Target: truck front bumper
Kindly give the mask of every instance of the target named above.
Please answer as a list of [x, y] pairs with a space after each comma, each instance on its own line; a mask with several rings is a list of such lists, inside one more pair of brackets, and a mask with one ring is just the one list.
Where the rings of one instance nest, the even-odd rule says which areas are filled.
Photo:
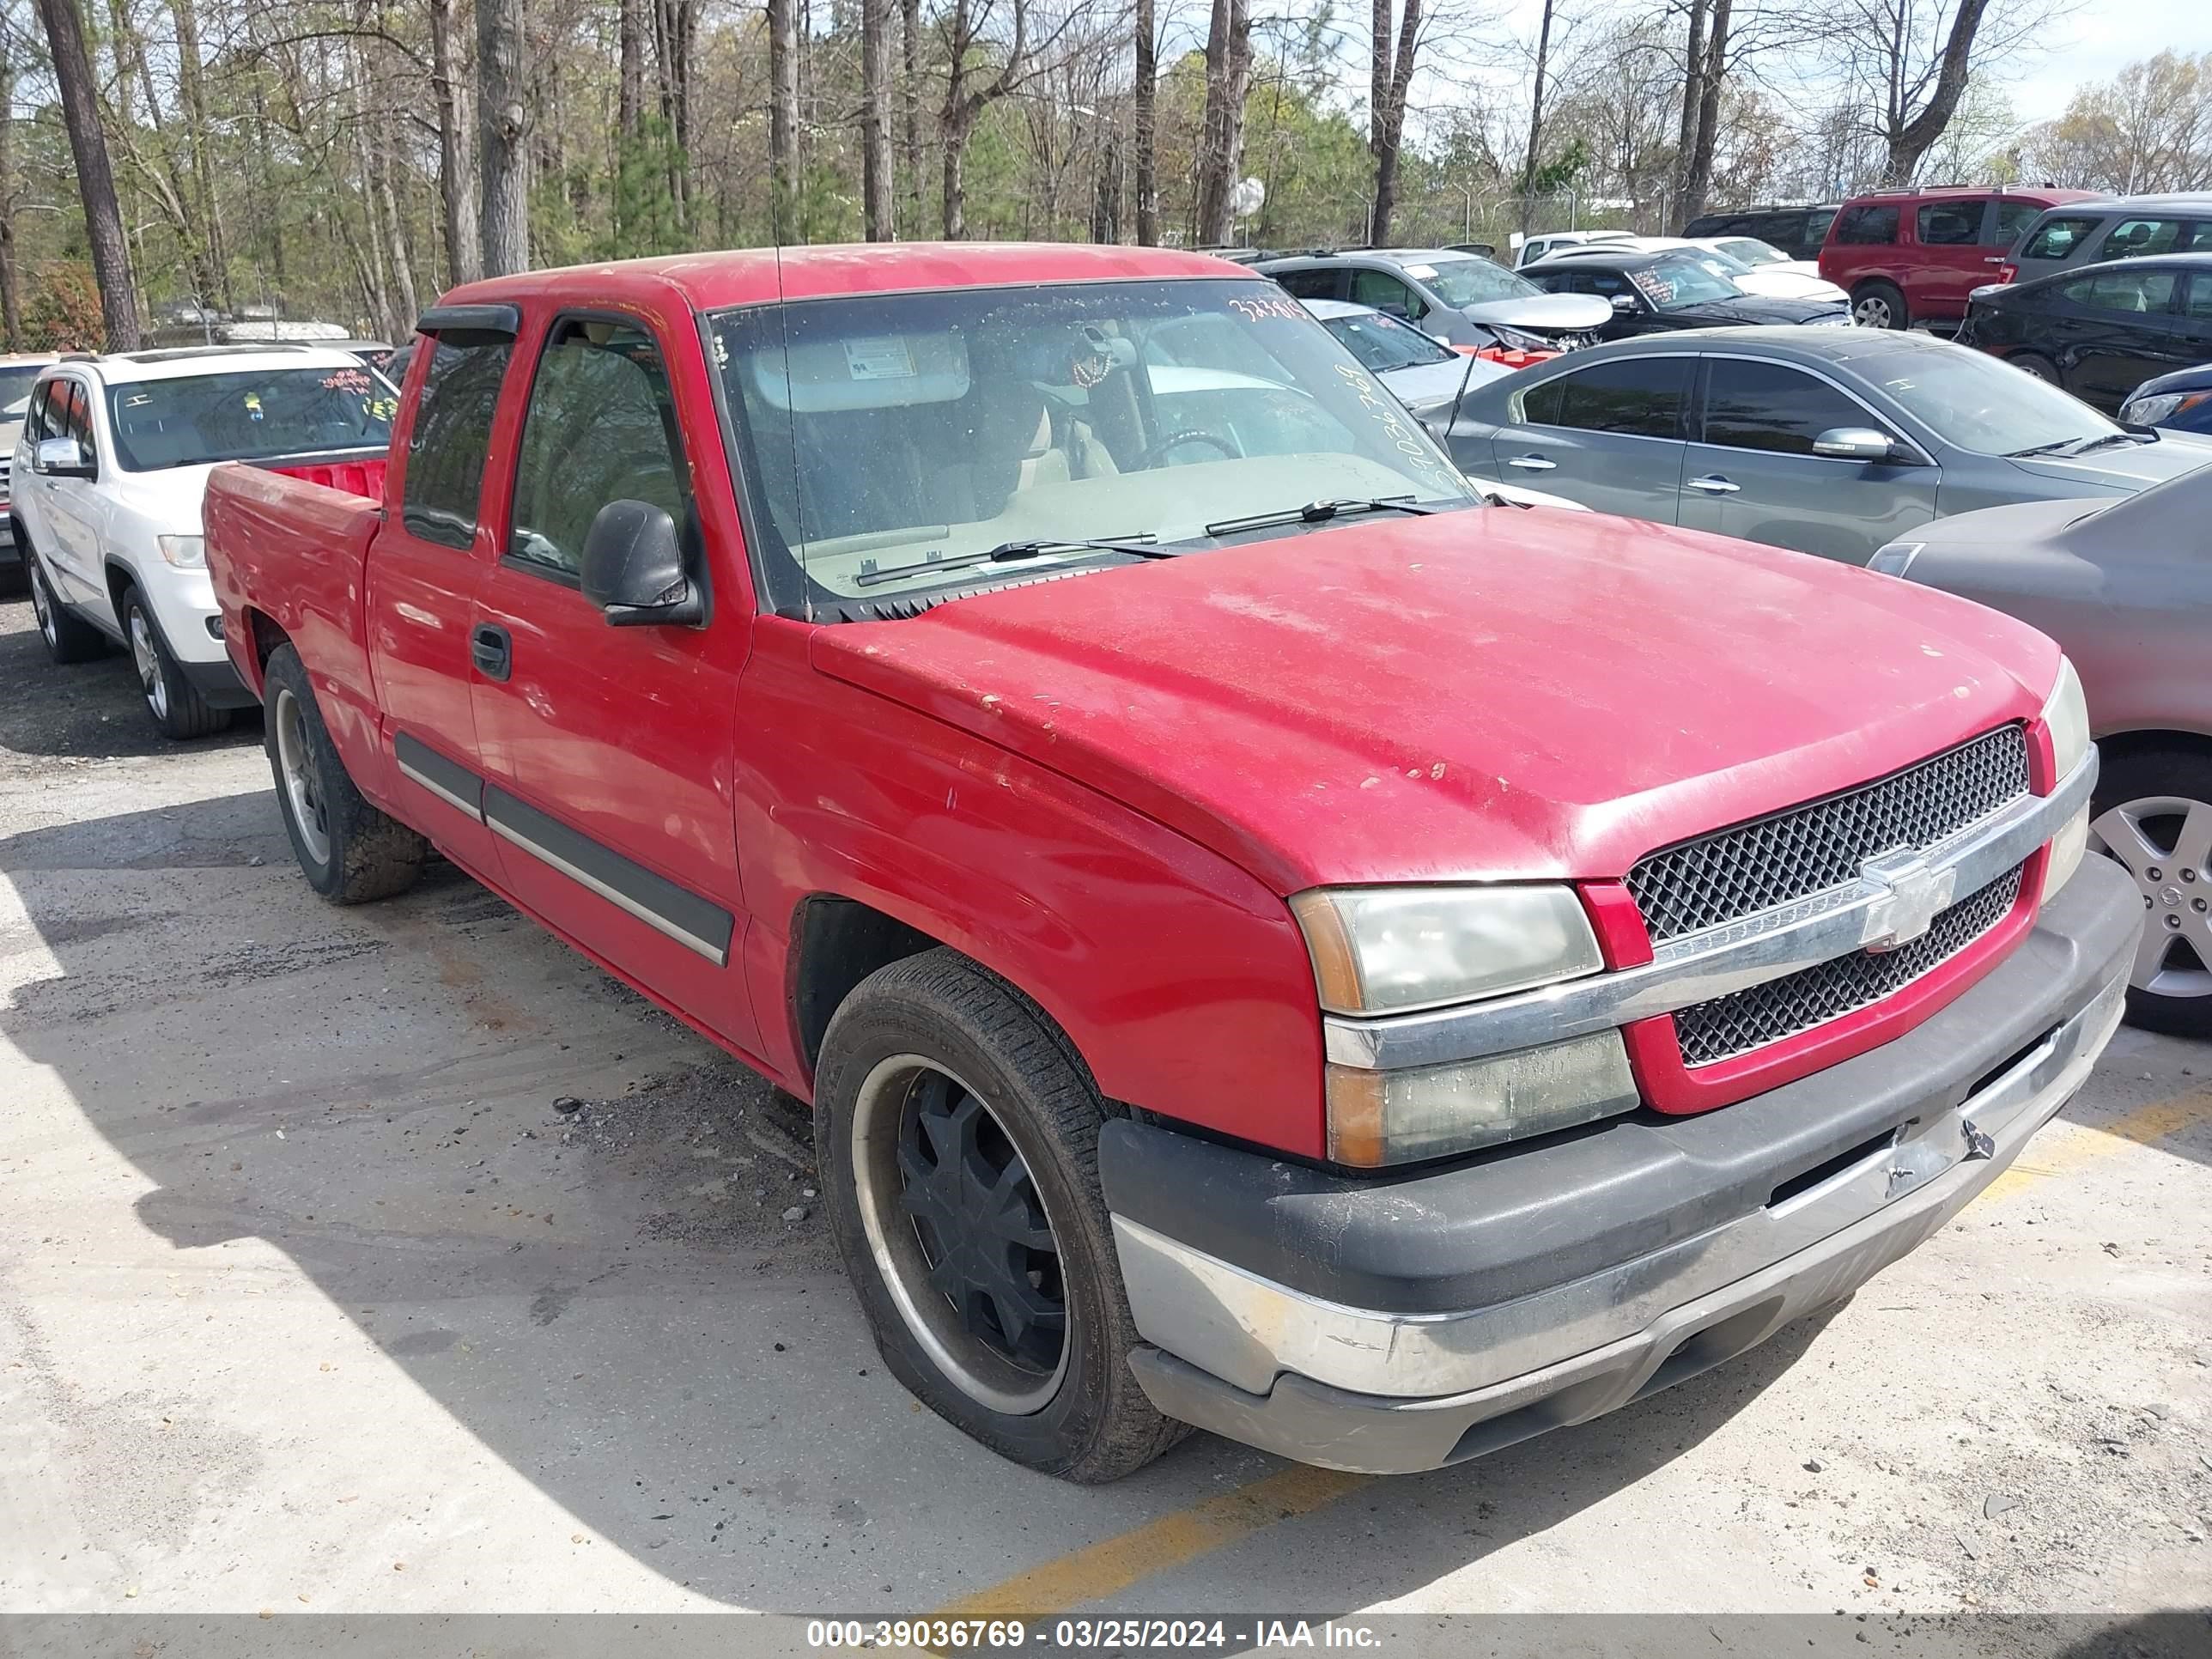
[[2142, 912], [2140, 896], [2118, 867], [2094, 857], [2043, 909], [2030, 935], [1984, 980], [1905, 1036], [1801, 1081], [1693, 1118], [1646, 1114], [1398, 1179], [1340, 1177], [1149, 1124], [1113, 1121], [1101, 1136], [1101, 1173], [1141, 1347], [1130, 1362], [1146, 1393], [1166, 1414], [1281, 1455], [1337, 1468], [1389, 1474], [1442, 1468], [1607, 1412], [1729, 1359], [1803, 1315], [1838, 1301], [1928, 1237], [1994, 1180], [2078, 1088], [2118, 1022]]

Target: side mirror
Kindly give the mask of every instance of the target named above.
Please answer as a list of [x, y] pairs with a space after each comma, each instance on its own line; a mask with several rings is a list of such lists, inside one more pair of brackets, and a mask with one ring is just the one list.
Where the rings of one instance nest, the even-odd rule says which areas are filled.
[[676, 525], [666, 510], [637, 500], [617, 500], [599, 508], [586, 536], [580, 556], [580, 585], [586, 599], [603, 611], [611, 625], [698, 625], [706, 618], [703, 596], [689, 577]]
[[1816, 456], [1864, 462], [1881, 462], [1892, 459], [1893, 443], [1887, 434], [1875, 429], [1861, 428], [1837, 428], [1821, 431], [1814, 441], [1813, 452]]
[[44, 439], [39, 442], [33, 455], [33, 471], [40, 474], [57, 477], [91, 479], [96, 476], [96, 468], [76, 439], [64, 436]]
[[1634, 296], [1626, 294], [1617, 294], [1610, 297], [1611, 308], [1617, 314], [1623, 315], [1634, 313], [1638, 309], [1638, 303]]

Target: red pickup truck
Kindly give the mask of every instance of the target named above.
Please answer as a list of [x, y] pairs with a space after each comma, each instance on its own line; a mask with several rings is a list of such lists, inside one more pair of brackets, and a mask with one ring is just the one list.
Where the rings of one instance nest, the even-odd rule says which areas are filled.
[[433, 848], [814, 1109], [827, 1208], [887, 1364], [933, 1408], [1005, 1455], [1082, 1480], [1125, 1474], [1196, 1424], [1295, 1457], [1357, 1470], [1433, 1468], [1604, 1411], [1730, 1358], [1911, 1250], [1990, 1180], [2078, 1086], [2119, 1016], [2141, 900], [2118, 867], [2081, 856], [2095, 758], [2075, 677], [2047, 639], [1992, 611], [1835, 563], [1638, 521], [1487, 501], [1324, 330], [1265, 280], [1206, 257], [1140, 249], [906, 246], [685, 257], [498, 279], [460, 289], [422, 318], [379, 500], [244, 466], [217, 471], [205, 501], [206, 548], [239, 672], [262, 695], [281, 809], [309, 882], [342, 904], [399, 891]]

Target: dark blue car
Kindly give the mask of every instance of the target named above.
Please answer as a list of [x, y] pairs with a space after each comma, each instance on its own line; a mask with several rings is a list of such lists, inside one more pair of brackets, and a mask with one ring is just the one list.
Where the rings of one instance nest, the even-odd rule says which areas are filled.
[[2180, 369], [2146, 380], [2131, 393], [2118, 412], [2121, 422], [2212, 435], [2212, 363]]

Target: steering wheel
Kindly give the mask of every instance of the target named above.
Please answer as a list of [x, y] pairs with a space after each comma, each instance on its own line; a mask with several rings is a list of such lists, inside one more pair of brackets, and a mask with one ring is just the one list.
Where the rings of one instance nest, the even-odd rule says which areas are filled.
[[1239, 453], [1230, 442], [1212, 433], [1198, 429], [1184, 429], [1171, 434], [1148, 448], [1139, 459], [1139, 469], [1148, 469], [1163, 464], [1169, 451], [1185, 443], [1200, 443], [1216, 448], [1224, 459], [1241, 459]]

